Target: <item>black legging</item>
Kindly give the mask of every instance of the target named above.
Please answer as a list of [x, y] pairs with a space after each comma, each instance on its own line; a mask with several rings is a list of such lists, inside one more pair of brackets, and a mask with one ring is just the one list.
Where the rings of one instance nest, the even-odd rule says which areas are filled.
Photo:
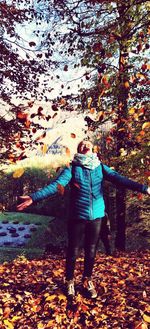
[[83, 235], [84, 233], [84, 250], [85, 254], [84, 259], [84, 271], [83, 276], [86, 277], [91, 277], [96, 253], [96, 249], [100, 233], [101, 227], [102, 219], [95, 219], [97, 220], [90, 221], [90, 222], [86, 220], [79, 221], [73, 220], [75, 221], [69, 221], [68, 226], [68, 244], [66, 262], [66, 280], [72, 280], [74, 276], [74, 272], [76, 260], [77, 256], [78, 258], [79, 250], [80, 248]]

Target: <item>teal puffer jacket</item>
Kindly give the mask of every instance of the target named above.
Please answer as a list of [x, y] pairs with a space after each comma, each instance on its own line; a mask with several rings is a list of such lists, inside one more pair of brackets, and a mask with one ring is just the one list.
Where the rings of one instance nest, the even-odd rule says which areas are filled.
[[103, 179], [110, 181], [118, 187], [128, 188], [129, 189], [146, 194], [147, 190], [147, 186], [133, 181], [121, 175], [117, 172], [109, 168], [108, 166], [100, 164], [99, 166], [92, 170], [79, 165], [74, 165], [65, 168], [57, 178], [47, 186], [36, 192], [30, 195], [33, 201], [38, 201], [48, 197], [58, 192], [60, 185], [64, 187], [69, 183], [71, 192], [70, 195], [70, 214], [71, 218], [90, 220], [103, 217], [105, 213], [105, 207], [103, 195]]

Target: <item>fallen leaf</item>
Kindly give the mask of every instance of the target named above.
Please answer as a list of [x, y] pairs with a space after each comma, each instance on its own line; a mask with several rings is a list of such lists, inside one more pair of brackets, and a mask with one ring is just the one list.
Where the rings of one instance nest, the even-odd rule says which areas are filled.
[[13, 178], [20, 178], [24, 173], [24, 168], [20, 168], [16, 170], [13, 174]]

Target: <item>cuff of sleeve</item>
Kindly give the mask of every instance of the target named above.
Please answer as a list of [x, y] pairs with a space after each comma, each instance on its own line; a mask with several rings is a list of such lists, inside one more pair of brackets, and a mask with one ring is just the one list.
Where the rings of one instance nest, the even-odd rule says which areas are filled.
[[34, 193], [33, 193], [29, 195], [33, 202], [36, 201], [36, 196], [35, 198]]
[[149, 194], [148, 190], [148, 186], [146, 185], [144, 185], [143, 188], [143, 193], [145, 194]]

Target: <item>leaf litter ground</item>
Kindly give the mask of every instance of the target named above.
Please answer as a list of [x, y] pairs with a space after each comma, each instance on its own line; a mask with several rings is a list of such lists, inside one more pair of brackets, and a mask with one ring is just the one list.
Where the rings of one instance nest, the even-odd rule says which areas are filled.
[[99, 328], [104, 329], [121, 329], [149, 329], [150, 314], [149, 293], [150, 288], [149, 281], [149, 251], [140, 252], [122, 253], [107, 257], [100, 253], [97, 254], [94, 271], [93, 280], [98, 292], [98, 296], [96, 300], [91, 300], [83, 294], [82, 287], [83, 255], [77, 260], [75, 275], [76, 285], [76, 296], [73, 301], [67, 300], [64, 288], [64, 279], [65, 259], [63, 255], [47, 255], [41, 259], [37, 259], [29, 260], [23, 257], [19, 257], [10, 263], [4, 263], [0, 265], [0, 329], [42, 329], [46, 328], [61, 329]]

